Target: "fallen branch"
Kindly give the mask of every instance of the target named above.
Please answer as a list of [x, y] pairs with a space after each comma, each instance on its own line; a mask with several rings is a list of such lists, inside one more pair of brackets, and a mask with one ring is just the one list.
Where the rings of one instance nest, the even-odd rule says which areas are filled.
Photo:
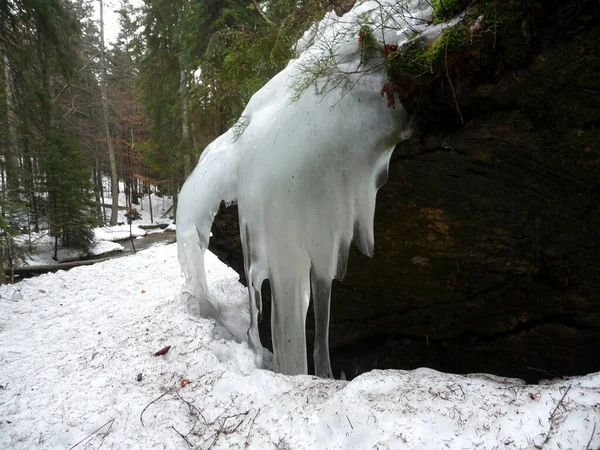
[[346, 418], [352, 429], [353, 431], [354, 429], [354, 428], [347, 414], [346, 417]]
[[187, 445], [191, 448], [193, 448], [193, 446], [189, 441], [185, 435], [184, 435], [180, 432], [173, 426], [170, 427], [177, 433], [177, 434], [183, 438]]
[[167, 209], [161, 216], [161, 218], [165, 218], [173, 208], [173, 205]]
[[140, 416], [140, 420], [143, 426], [145, 427], [145, 425], [143, 421], [143, 415], [147, 408], [151, 405], [159, 400], [169, 393], [171, 391], [167, 391], [152, 401], [141, 411]]
[[593, 428], [592, 433], [585, 449], [585, 450], [589, 450], [590, 448], [591, 443], [595, 433], [596, 427], [596, 423], [594, 423], [594, 427]]
[[558, 409], [561, 405], [564, 399], [571, 388], [571, 384], [565, 391], [563, 395], [557, 404], [555, 408], [551, 414], [549, 419], [550, 423], [550, 426], [547, 434], [546, 437], [540, 446], [534, 446], [538, 449], [542, 449], [546, 443], [550, 440], [552, 431], [553, 431], [554, 425], [554, 418], [556, 413]]
[[178, 391], [176, 391], [176, 394], [181, 401], [185, 403], [188, 407], [190, 411], [191, 414], [193, 410], [197, 415], [203, 419], [205, 425], [207, 424], [207, 420], [199, 409], [198, 407], [197, 407], [192, 403], [184, 399]]
[[167, 228], [169, 224], [165, 223], [160, 223], [162, 224], [145, 224], [137, 225], [139, 229], [148, 230], [163, 229]]
[[[60, 270], [68, 270], [77, 267], [91, 265], [112, 259], [110, 258], [100, 258], [98, 259], [93, 259], [59, 263], [55, 264], [20, 267], [14, 267], [12, 270], [15, 275], [27, 276], [28, 275], [37, 275], [50, 272], [54, 272]], [[12, 269], [5, 269], [5, 273], [10, 273]]]
[[257, 417], [260, 412], [260, 408], [259, 408], [254, 417], [250, 425], [247, 436], [246, 441], [246, 447], [249, 446], [250, 433], [251, 433], [254, 423]]
[[110, 431], [115, 420], [115, 418], [113, 418], [94, 431], [68, 449], [71, 450], [90, 438], [100, 430], [110, 423], [110, 425], [107, 430], [104, 434], [107, 435]]

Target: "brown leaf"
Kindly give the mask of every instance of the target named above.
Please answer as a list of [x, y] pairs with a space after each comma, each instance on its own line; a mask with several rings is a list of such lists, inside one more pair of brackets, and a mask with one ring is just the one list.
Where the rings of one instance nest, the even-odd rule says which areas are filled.
[[170, 350], [171, 346], [167, 346], [165, 347], [154, 354], [154, 356], [160, 356], [164, 355]]

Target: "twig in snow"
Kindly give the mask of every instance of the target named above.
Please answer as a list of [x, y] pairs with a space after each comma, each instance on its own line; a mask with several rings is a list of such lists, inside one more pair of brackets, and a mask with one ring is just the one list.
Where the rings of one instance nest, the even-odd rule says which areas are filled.
[[100, 430], [106, 426], [106, 425], [110, 424], [110, 425], [104, 434], [105, 434], [105, 436], [109, 433], [115, 420], [115, 417], [107, 422], [78, 442], [69, 448], [69, 450], [71, 450], [90, 438]]
[[527, 369], [545, 374], [553, 378], [557, 378], [561, 376], [560, 375], [556, 373], [552, 373], [546, 370], [541, 369], [532, 367], [527, 367]]
[[193, 446], [189, 441], [185, 435], [184, 435], [180, 432], [173, 426], [170, 427], [179, 435], [179, 436], [183, 438], [187, 445], [191, 448], [193, 448]]
[[254, 423], [257, 417], [260, 412], [260, 408], [259, 408], [254, 417], [250, 425], [247, 436], [246, 443], [246, 447], [249, 446], [249, 442], [250, 434], [252, 430]]
[[142, 417], [145, 411], [148, 407], [162, 398], [170, 392], [171, 391], [166, 391], [158, 397], [152, 401], [144, 408], [140, 414], [140, 420], [143, 426], [145, 427], [145, 425], [143, 421], [143, 417]]
[[221, 433], [223, 428], [224, 422], [223, 422], [220, 427], [214, 434], [214, 438], [207, 450], [210, 450], [214, 445], [218, 439]]
[[558, 409], [561, 405], [564, 399], [571, 388], [570, 384], [567, 389], [565, 391], [563, 395], [557, 404], [555, 408], [551, 414], [549, 419], [550, 423], [550, 426], [546, 437], [540, 446], [534, 446], [538, 449], [542, 449], [546, 443], [550, 440], [552, 431], [553, 431], [554, 425], [554, 417]]
[[[214, 438], [207, 450], [210, 450], [214, 445], [218, 439], [221, 434], [231, 434], [235, 432], [244, 421], [246, 416], [250, 413], [249, 409], [248, 411], [241, 413], [226, 416], [222, 418], [222, 422], [219, 428], [211, 437], [211, 439], [214, 434]], [[245, 416], [237, 424], [235, 427], [231, 426], [227, 429], [225, 429], [225, 425], [228, 419], [240, 417], [241, 416]]]
[[595, 433], [596, 427], [596, 423], [594, 423], [594, 427], [593, 428], [592, 433], [585, 449], [585, 450], [589, 450], [590, 448], [591, 443]]
[[195, 411], [200, 418], [201, 416], [205, 424], [207, 424], [207, 420], [199, 409], [198, 407], [197, 407], [192, 403], [184, 399], [178, 391], [176, 391], [176, 394], [179, 399], [187, 405], [190, 411], [191, 414], [193, 410], [194, 411]]
[[347, 414], [346, 417], [346, 418], [352, 429], [353, 431], [354, 429], [354, 428]]

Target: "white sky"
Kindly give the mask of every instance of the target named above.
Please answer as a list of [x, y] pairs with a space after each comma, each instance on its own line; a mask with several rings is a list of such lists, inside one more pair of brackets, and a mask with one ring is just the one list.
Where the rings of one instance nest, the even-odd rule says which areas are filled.
[[[120, 0], [104, 0], [104, 10], [105, 32], [105, 43], [108, 45], [116, 41], [120, 28], [118, 21], [118, 16], [116, 12], [114, 12], [120, 8]], [[99, 0], [93, 0], [94, 10], [95, 8], [94, 18], [99, 21], [100, 17], [99, 8]]]

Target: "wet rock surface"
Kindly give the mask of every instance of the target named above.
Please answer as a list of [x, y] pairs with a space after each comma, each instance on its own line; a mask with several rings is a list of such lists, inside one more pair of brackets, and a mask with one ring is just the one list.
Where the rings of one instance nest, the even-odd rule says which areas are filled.
[[[348, 379], [374, 368], [412, 368], [425, 366], [448, 372], [486, 372], [533, 381], [557, 376], [582, 374], [600, 370], [600, 234], [600, 71], [598, 11], [592, 7], [583, 25], [537, 53], [526, 66], [490, 80], [470, 75], [463, 86], [457, 79], [454, 85], [466, 124], [458, 124], [453, 98], [447, 95], [445, 107], [430, 108], [433, 116], [423, 119], [414, 137], [397, 146], [391, 161], [388, 182], [378, 193], [375, 220], [375, 256], [371, 260], [352, 248], [345, 280], [333, 285], [330, 332], [331, 357], [335, 376], [343, 370]], [[213, 226], [210, 249], [244, 277], [236, 207], [221, 208]], [[269, 305], [267, 300], [260, 331], [263, 342], [269, 346]], [[312, 309], [307, 318], [309, 352], [313, 335]], [[425, 96], [432, 103], [434, 96]]]

